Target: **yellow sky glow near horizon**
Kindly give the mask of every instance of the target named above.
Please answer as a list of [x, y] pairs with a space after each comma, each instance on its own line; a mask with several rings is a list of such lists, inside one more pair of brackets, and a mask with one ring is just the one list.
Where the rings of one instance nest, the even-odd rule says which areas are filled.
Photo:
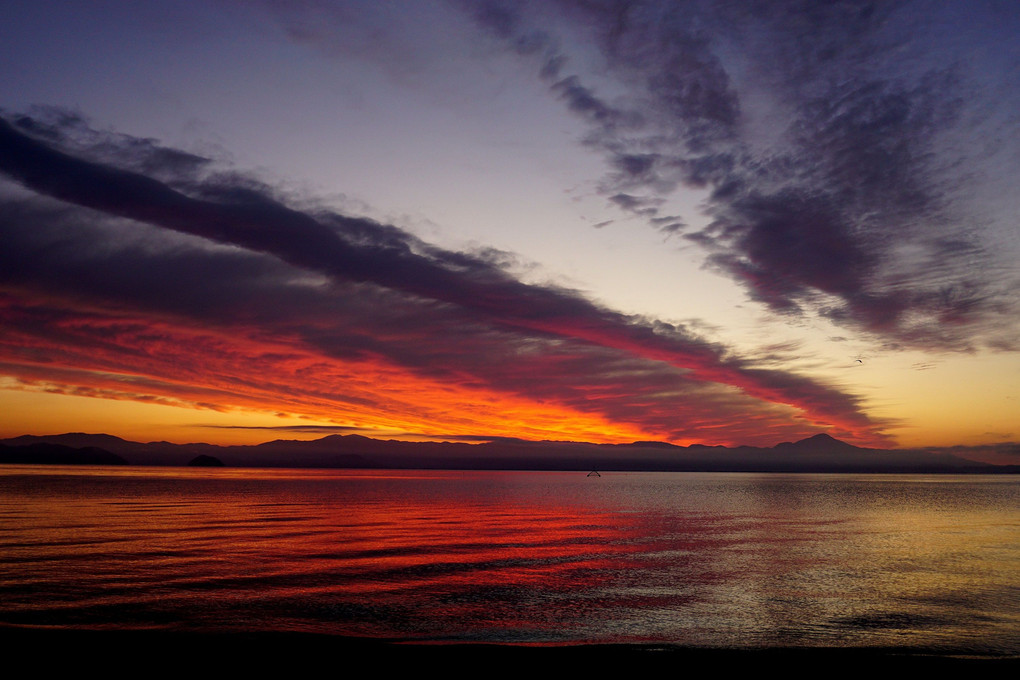
[[[1020, 410], [1020, 364], [1009, 354], [953, 355], [923, 359], [902, 353], [867, 358], [865, 363], [842, 368], [840, 381], [865, 394], [865, 410], [876, 419], [890, 419], [886, 430], [902, 448], [965, 445], [973, 446], [1017, 441]], [[332, 420], [319, 414], [290, 415], [251, 408], [228, 408], [221, 411], [124, 399], [110, 399], [57, 393], [11, 386], [0, 387], [0, 439], [26, 434], [43, 435], [71, 432], [107, 433], [135, 441], [170, 441], [176, 443], [255, 444], [274, 439], [316, 439], [329, 431], [303, 431], [285, 428], [353, 426], [353, 420]], [[503, 423], [498, 425], [489, 412], [490, 426], [487, 432], [476, 417], [466, 427], [481, 427], [475, 433], [450, 423], [448, 434], [486, 434], [538, 439], [581, 438], [590, 441], [623, 442], [649, 438], [653, 435], [623, 424], [612, 424], [587, 416], [541, 405], [548, 419], [528, 430], [514, 430], [512, 409]], [[367, 417], [356, 425], [394, 434], [365, 434], [382, 438], [413, 438], [416, 422], [397, 418], [385, 422]], [[444, 433], [443, 423], [433, 423], [434, 429], [420, 434]], [[1012, 371], [1018, 380], [1002, 380]], [[526, 410], [515, 415], [524, 419]]]

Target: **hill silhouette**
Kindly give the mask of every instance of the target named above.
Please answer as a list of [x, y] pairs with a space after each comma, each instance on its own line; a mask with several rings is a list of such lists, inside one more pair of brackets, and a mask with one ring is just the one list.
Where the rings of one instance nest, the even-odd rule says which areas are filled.
[[[358, 435], [331, 435], [315, 440], [276, 440], [256, 445], [226, 446], [161, 442], [137, 443], [106, 434], [69, 433], [60, 435], [42, 436], [25, 435], [2, 441], [4, 456], [0, 462], [60, 462], [64, 463], [110, 461], [104, 464], [165, 465], [187, 466], [195, 460], [213, 458], [230, 467], [383, 468], [410, 469], [487, 469], [748, 472], [907, 472], [911, 473], [1018, 472], [1018, 466], [998, 466], [969, 460], [948, 454], [919, 450], [883, 450], [858, 447], [823, 434], [766, 448], [693, 445], [689, 447], [660, 442], [641, 441], [628, 444], [596, 444], [580, 442], [515, 440], [503, 438], [481, 443], [441, 442], [414, 442], [374, 439]], [[52, 448], [33, 448], [42, 445]]]
[[74, 465], [78, 464], [97, 465], [127, 465], [128, 461], [122, 457], [103, 449], [95, 447], [84, 447], [78, 448], [45, 442], [34, 442], [29, 444], [12, 446], [0, 444], [0, 464], [49, 464]]

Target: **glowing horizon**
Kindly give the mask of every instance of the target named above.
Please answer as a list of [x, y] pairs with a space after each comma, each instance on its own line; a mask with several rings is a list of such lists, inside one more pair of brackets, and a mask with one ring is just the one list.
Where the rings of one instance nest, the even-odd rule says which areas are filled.
[[617, 443], [637, 441], [768, 446], [825, 432], [851, 444], [881, 448], [1020, 443], [1020, 286], [1017, 110], [1020, 13], [981, 4], [921, 14], [907, 1], [865, 14], [838, 5], [805, 17], [790, 4], [765, 17], [742, 5], [703, 8], [648, 0], [617, 15], [596, 4], [424, 3], [399, 11], [351, 2], [319, 7], [259, 3], [171, 9], [115, 3], [107, 11], [46, 5], [17, 8], [0, 31], [0, 73], [10, 85], [0, 106], [0, 438], [85, 430], [146, 441], [256, 443], [301, 426], [357, 432], [385, 438], [502, 437]]

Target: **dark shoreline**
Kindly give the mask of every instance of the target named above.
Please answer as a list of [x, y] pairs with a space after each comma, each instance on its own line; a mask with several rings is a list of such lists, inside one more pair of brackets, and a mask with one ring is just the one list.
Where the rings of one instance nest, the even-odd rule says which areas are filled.
[[165, 466], [188, 466], [199, 460], [212, 460], [227, 467], [408, 470], [514, 470], [587, 472], [591, 470], [647, 472], [715, 472], [865, 474], [1020, 474], [1019, 465], [995, 465], [957, 456], [958, 449], [873, 449], [858, 447], [821, 433], [796, 442], [782, 442], [772, 447], [680, 445], [643, 441], [626, 444], [600, 444], [566, 441], [533, 441], [499, 437], [472, 443], [443, 441], [416, 442], [374, 439], [358, 435], [331, 435], [315, 440], [276, 440], [256, 445], [173, 444], [168, 442], [131, 442], [109, 434], [66, 433], [59, 435], [26, 435], [0, 440], [0, 462], [17, 463], [154, 465]]
[[165, 630], [127, 630], [0, 626], [0, 637], [9, 659], [21, 658], [31, 649], [35, 668], [75, 670], [99, 669], [106, 673], [137, 674], [141, 668], [163, 672], [174, 670], [195, 672], [288, 671], [325, 664], [329, 670], [349, 669], [351, 664], [369, 664], [372, 670], [420, 671], [438, 666], [455, 673], [475, 675], [495, 669], [517, 669], [540, 675], [566, 667], [571, 670], [646, 669], [653, 667], [692, 669], [691, 664], [710, 664], [710, 669], [741, 669], [757, 672], [768, 668], [835, 669], [960, 669], [1003, 670], [1020, 668], [1020, 656], [990, 656], [961, 651], [906, 648], [830, 648], [800, 647], [755, 649], [707, 647], [683, 647], [665, 644], [613, 644], [542, 646], [507, 644], [429, 643], [344, 637], [325, 634], [293, 632], [208, 632]]

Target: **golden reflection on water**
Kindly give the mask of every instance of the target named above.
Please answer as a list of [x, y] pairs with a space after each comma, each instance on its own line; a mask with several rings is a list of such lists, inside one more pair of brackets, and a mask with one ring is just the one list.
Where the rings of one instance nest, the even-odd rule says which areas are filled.
[[617, 473], [592, 481], [581, 473], [413, 472], [143, 468], [66, 468], [6, 466], [0, 472], [0, 623], [94, 626], [293, 629], [417, 639], [545, 642], [644, 641], [743, 646], [813, 645], [965, 647], [1019, 652], [1020, 519], [1014, 478], [893, 476]]

